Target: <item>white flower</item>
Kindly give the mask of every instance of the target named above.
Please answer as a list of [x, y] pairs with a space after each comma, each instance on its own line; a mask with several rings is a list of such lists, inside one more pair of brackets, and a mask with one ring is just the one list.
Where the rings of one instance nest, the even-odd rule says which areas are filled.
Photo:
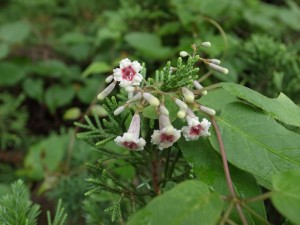
[[169, 117], [164, 115], [160, 115], [159, 118], [159, 125], [160, 129], [159, 130], [155, 130], [151, 137], [151, 142], [156, 145], [158, 145], [158, 147], [161, 151], [162, 150], [171, 146], [180, 138], [180, 135], [181, 131], [174, 128], [171, 123]]
[[229, 72], [227, 68], [225, 68], [213, 63], [208, 63], [209, 67], [210, 67], [215, 70], [224, 74], [228, 74], [228, 72]]
[[196, 140], [198, 140], [200, 136], [205, 137], [210, 136], [210, 132], [207, 130], [209, 129], [211, 124], [208, 120], [204, 118], [200, 124], [199, 119], [198, 117], [193, 117], [187, 116], [186, 118], [188, 125], [183, 127], [182, 130], [183, 135], [187, 141]]
[[186, 101], [187, 102], [191, 103], [194, 102], [194, 97], [195, 99], [194, 93], [192, 91], [185, 87], [182, 88], [182, 93]]
[[182, 57], [186, 57], [190, 54], [189, 53], [185, 51], [182, 51], [178, 54]]
[[[203, 87], [199, 82], [195, 80], [194, 82], [193, 80], [193, 84], [195, 88], [199, 90], [203, 89]], [[202, 91], [201, 94], [203, 95], [207, 95], [208, 92], [205, 90], [206, 91]]]
[[149, 93], [143, 93], [143, 98], [151, 105], [155, 107], [158, 107], [160, 103], [158, 98], [157, 98], [151, 94]]
[[97, 95], [98, 100], [100, 100], [100, 101], [106, 98], [113, 90], [116, 85], [116, 82], [113, 82], [105, 88], [102, 92]]
[[209, 115], [213, 116], [217, 113], [216, 112], [214, 109], [201, 105], [199, 108], [200, 110], [208, 114]]
[[136, 151], [143, 150], [146, 143], [144, 139], [143, 138], [139, 138], [140, 134], [140, 118], [139, 114], [135, 114], [133, 117], [128, 130], [125, 134], [124, 132], [123, 137], [119, 136], [113, 140], [120, 146], [126, 148], [130, 150], [134, 150]]
[[139, 85], [142, 80], [143, 80], [143, 76], [139, 73], [141, 71], [142, 67], [138, 61], [134, 61], [132, 62], [127, 58], [126, 58], [120, 61], [120, 67], [113, 70], [113, 72], [114, 80], [120, 82], [120, 86], [123, 87], [131, 86], [135, 85]]

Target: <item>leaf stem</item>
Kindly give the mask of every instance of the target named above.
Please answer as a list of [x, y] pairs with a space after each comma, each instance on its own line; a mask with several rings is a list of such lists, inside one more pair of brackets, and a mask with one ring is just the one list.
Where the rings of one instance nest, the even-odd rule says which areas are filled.
[[231, 201], [224, 214], [219, 224], [220, 225], [225, 225], [225, 224], [228, 219], [233, 208], [235, 204], [235, 202], [233, 201]]
[[210, 116], [210, 118], [215, 129], [220, 149], [220, 153], [222, 158], [225, 175], [228, 188], [229, 188], [230, 193], [234, 200], [236, 200], [236, 206], [238, 213], [243, 225], [248, 225], [248, 223], [246, 219], [244, 214], [237, 196], [233, 186], [233, 184], [230, 173], [225, 150], [224, 145], [220, 131], [217, 124], [214, 116]]
[[267, 192], [265, 193], [251, 198], [243, 199], [242, 202], [248, 203], [258, 201], [262, 201], [271, 197], [273, 193], [274, 192]]
[[242, 203], [242, 206], [247, 210], [254, 216], [262, 222], [267, 225], [269, 225], [271, 224], [267, 221], [260, 215], [248, 206], [246, 204]]

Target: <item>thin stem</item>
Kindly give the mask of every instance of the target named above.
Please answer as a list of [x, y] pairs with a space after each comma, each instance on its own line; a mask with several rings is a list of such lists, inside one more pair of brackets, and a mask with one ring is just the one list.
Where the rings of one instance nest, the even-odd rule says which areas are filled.
[[[227, 158], [223, 142], [219, 129], [214, 116], [210, 116], [212, 123], [215, 129], [219, 145], [220, 149], [220, 153], [222, 158], [225, 175], [228, 188], [230, 193], [233, 198], [234, 199], [238, 200], [236, 193], [234, 189], [233, 184], [231, 177], [227, 160]], [[243, 225], [248, 225], [248, 223], [246, 219], [242, 209], [239, 201], [236, 201], [236, 206], [238, 213]]]
[[271, 224], [267, 221], [260, 215], [248, 206], [246, 204], [242, 204], [243, 207], [247, 210], [254, 216], [262, 222], [267, 225], [269, 225]]
[[170, 158], [171, 149], [169, 149], [171, 148], [167, 149], [167, 155], [165, 165], [164, 174], [165, 182], [163, 182], [162, 187], [163, 190], [165, 186], [167, 181], [168, 175], [169, 164]]
[[181, 152], [178, 148], [177, 153], [175, 159], [171, 165], [171, 166], [168, 177], [171, 178], [173, 173], [175, 169], [175, 166], [179, 159], [181, 155]]
[[159, 180], [158, 167], [159, 162], [158, 161], [158, 153], [156, 148], [154, 151], [154, 158], [153, 158], [151, 163], [152, 167], [152, 181], [154, 190], [157, 196], [158, 195], [160, 194]]
[[219, 224], [220, 225], [224, 225], [228, 219], [230, 215], [230, 212], [231, 214], [233, 208], [235, 204], [235, 202], [233, 201], [231, 201], [222, 218]]
[[217, 84], [209, 85], [211, 86], [204, 87], [198, 90], [194, 91], [195, 94], [201, 94], [203, 91], [210, 90], [221, 87], [221, 84], [219, 83], [215, 83]]
[[239, 225], [233, 221], [229, 219], [225, 222], [228, 223], [230, 225]]
[[251, 198], [243, 199], [242, 202], [248, 203], [258, 201], [262, 201], [271, 197], [273, 193], [274, 192], [267, 192], [258, 196], [257, 196]]

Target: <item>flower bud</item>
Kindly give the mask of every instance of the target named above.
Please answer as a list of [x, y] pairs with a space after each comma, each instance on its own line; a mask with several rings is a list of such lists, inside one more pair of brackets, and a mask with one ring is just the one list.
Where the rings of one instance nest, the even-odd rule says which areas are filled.
[[179, 110], [177, 114], [177, 117], [181, 119], [185, 118], [186, 114], [186, 111], [182, 110]]
[[101, 101], [102, 100], [106, 98], [112, 91], [116, 85], [116, 82], [114, 82], [112, 83], [108, 86], [100, 93], [98, 94], [97, 99]]
[[194, 97], [195, 99], [194, 93], [188, 89], [184, 87], [182, 89], [182, 93], [186, 101], [187, 102], [191, 103], [194, 102]]
[[111, 75], [107, 77], [105, 81], [106, 83], [110, 83], [113, 79], [114, 77], [115, 76]]
[[205, 42], [201, 43], [201, 46], [204, 47], [208, 48], [211, 47], [211, 43], [209, 42]]
[[208, 61], [214, 64], [218, 64], [218, 65], [222, 62], [220, 60], [216, 59], [209, 59]]
[[160, 103], [158, 99], [159, 98], [157, 98], [151, 94], [149, 93], [143, 93], [143, 96], [146, 101], [151, 105], [157, 107], [158, 107]]
[[200, 110], [208, 114], [209, 115], [214, 116], [216, 114], [215, 110], [205, 106], [202, 106], [201, 104], [200, 109]]
[[169, 116], [169, 112], [167, 108], [163, 105], [160, 105], [159, 110], [159, 111], [162, 115]]
[[[199, 90], [203, 89], [203, 86], [197, 81], [193, 81], [194, 87]], [[208, 92], [205, 90], [206, 91], [202, 91], [201, 94], [203, 95], [207, 95]]]
[[180, 109], [181, 110], [186, 111], [188, 107], [187, 106], [184, 102], [178, 99], [176, 99], [175, 102]]
[[224, 74], [228, 74], [229, 70], [228, 72], [228, 69], [212, 63], [208, 63], [209, 66], [213, 69]]
[[182, 57], [187, 57], [189, 55], [186, 51], [182, 51], [178, 54]]
[[122, 106], [118, 107], [114, 112], [115, 117], [116, 116], [120, 114], [124, 111], [125, 107], [126, 106]]

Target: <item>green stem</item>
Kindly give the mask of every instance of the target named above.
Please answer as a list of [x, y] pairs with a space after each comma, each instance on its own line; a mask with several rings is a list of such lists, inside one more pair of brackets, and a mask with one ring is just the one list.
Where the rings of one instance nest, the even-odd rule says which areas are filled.
[[242, 203], [242, 206], [247, 210], [254, 216], [262, 222], [267, 225], [269, 225], [271, 224], [267, 221], [260, 215], [248, 206], [246, 204]]
[[262, 201], [271, 197], [273, 193], [274, 192], [267, 192], [261, 195], [250, 198], [244, 199], [241, 201], [247, 203], [258, 201]]
[[162, 185], [162, 189], [164, 189], [165, 186], [168, 178], [168, 172], [170, 157], [171, 149], [169, 149], [171, 148], [167, 149], [167, 154], [165, 166], [164, 172], [164, 176], [165, 180]]
[[[234, 199], [238, 200], [238, 198], [234, 189], [233, 184], [231, 177], [227, 160], [227, 158], [224, 145], [220, 131], [217, 124], [214, 116], [210, 116], [213, 126], [214, 126], [217, 137], [218, 142], [219, 144], [220, 152], [222, 159], [224, 169], [227, 185], [229, 189], [230, 193], [233, 198]], [[248, 225], [248, 223], [246, 219], [242, 209], [239, 201], [236, 201], [236, 206], [238, 213], [243, 225]]]
[[233, 206], [234, 208], [235, 202], [233, 201], [231, 201], [222, 218], [219, 224], [220, 225], [225, 225], [225, 224], [229, 217], [231, 212], [232, 212]]

